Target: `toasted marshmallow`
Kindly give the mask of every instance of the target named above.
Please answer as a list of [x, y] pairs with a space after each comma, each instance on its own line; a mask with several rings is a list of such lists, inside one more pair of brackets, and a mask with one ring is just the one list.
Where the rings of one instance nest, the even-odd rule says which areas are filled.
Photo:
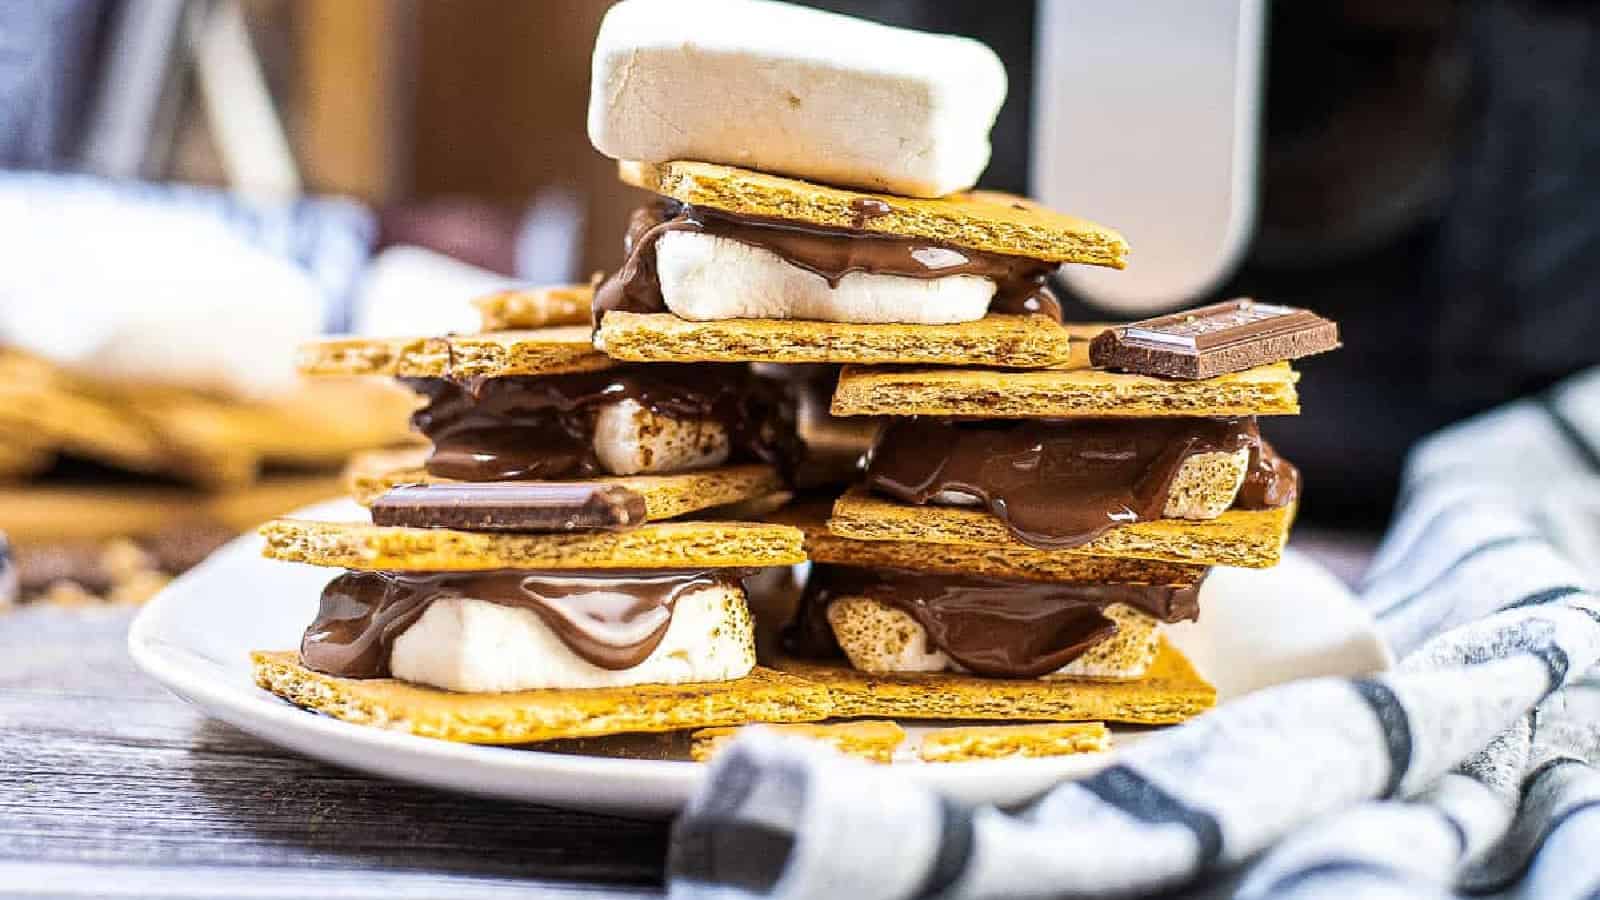
[[1231, 452], [1219, 451], [1195, 454], [1186, 459], [1171, 482], [1164, 511], [1165, 517], [1199, 520], [1216, 518], [1232, 506], [1246, 476], [1250, 453], [1247, 448]]
[[[835, 636], [854, 669], [874, 674], [933, 672], [962, 672], [966, 671], [929, 642], [926, 630], [910, 615], [897, 608], [868, 597], [839, 597], [829, 605], [826, 614]], [[1119, 626], [1116, 635], [1092, 647], [1066, 667], [1045, 675], [1044, 679], [1079, 677], [1130, 679], [1142, 677], [1154, 658], [1158, 647], [1159, 621], [1125, 605], [1116, 604], [1106, 608], [1106, 615]]]
[[856, 272], [845, 274], [834, 287], [821, 276], [794, 265], [769, 250], [719, 236], [688, 232], [667, 232], [656, 244], [656, 266], [665, 305], [678, 317], [696, 322], [738, 318], [797, 319], [855, 323], [953, 324], [983, 319], [997, 287], [987, 278], [962, 274], [930, 279]]
[[990, 160], [989, 134], [1007, 91], [1005, 68], [991, 49], [972, 39], [919, 32], [765, 0], [624, 0], [607, 11], [593, 53], [588, 133], [596, 149], [612, 158], [656, 162], [684, 159], [729, 164], [824, 182], [920, 197], [940, 196], [972, 186]]
[[596, 418], [593, 435], [593, 448], [600, 463], [613, 475], [628, 475], [677, 472], [719, 465], [726, 461], [731, 451], [729, 435], [720, 423], [706, 419], [680, 420], [656, 414], [634, 400], [626, 399], [605, 406]]
[[[1247, 474], [1250, 452], [1246, 448], [1236, 451], [1219, 451], [1195, 454], [1187, 458], [1174, 476], [1163, 512], [1164, 517], [1197, 520], [1215, 519], [1232, 506]], [[974, 506], [982, 504], [977, 497], [961, 491], [948, 490], [937, 493], [930, 501], [936, 505], [957, 506]]]
[[748, 674], [755, 665], [753, 626], [741, 590], [732, 587], [712, 586], [684, 593], [677, 599], [667, 631], [654, 651], [637, 666], [619, 671], [598, 667], [574, 653], [535, 611], [469, 598], [452, 597], [436, 600], [391, 646], [390, 668], [396, 678], [458, 692], [498, 692], [550, 688], [586, 688], [735, 680]]

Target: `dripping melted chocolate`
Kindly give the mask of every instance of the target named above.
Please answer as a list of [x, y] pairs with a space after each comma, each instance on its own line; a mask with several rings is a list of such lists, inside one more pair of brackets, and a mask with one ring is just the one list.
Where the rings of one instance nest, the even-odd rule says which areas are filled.
[[644, 661], [665, 636], [676, 600], [689, 591], [717, 585], [738, 587], [744, 570], [712, 569], [702, 570], [540, 572], [517, 570], [435, 574], [380, 572], [347, 572], [326, 585], [317, 617], [302, 637], [301, 661], [308, 668], [331, 675], [363, 678], [388, 677], [392, 643], [438, 599], [465, 597], [534, 611], [571, 651], [594, 665], [613, 670], [630, 668]]
[[1182, 586], [1104, 583], [1089, 584], [1028, 582], [969, 576], [954, 576], [889, 569], [877, 570], [818, 564], [810, 574], [795, 621], [786, 633], [788, 650], [806, 656], [838, 656], [841, 652], [826, 617], [827, 608], [836, 598], [865, 596], [906, 612], [926, 630], [930, 643], [968, 671], [990, 677], [1035, 678], [1060, 669], [1117, 632], [1115, 622], [1103, 614], [1112, 603], [1126, 604], [1167, 623], [1198, 618], [1198, 584]]
[[647, 313], [666, 312], [655, 264], [655, 244], [666, 232], [681, 231], [707, 234], [733, 240], [774, 253], [791, 264], [818, 275], [835, 288], [846, 274], [857, 272], [929, 279], [965, 274], [988, 278], [997, 284], [990, 310], [1001, 313], [1039, 313], [1061, 321], [1061, 306], [1047, 283], [1057, 264], [1022, 257], [978, 251], [930, 241], [861, 230], [868, 221], [889, 213], [886, 203], [862, 197], [851, 205], [854, 229], [825, 228], [787, 220], [741, 215], [662, 200], [634, 211], [624, 243], [626, 261], [596, 289], [593, 308], [594, 323], [613, 310]]
[[701, 365], [681, 367], [662, 365], [618, 368], [599, 372], [551, 376], [456, 379], [446, 378], [410, 378], [403, 381], [427, 399], [425, 405], [412, 415], [412, 427], [430, 439], [434, 448], [425, 466], [431, 475], [467, 481], [582, 478], [607, 475], [593, 449], [594, 421], [602, 406], [630, 398], [658, 415], [683, 420], [711, 420], [723, 426], [731, 442], [730, 461], [760, 461], [790, 472], [799, 454], [791, 390], [783, 384], [752, 375], [746, 367]]
[[1006, 525], [1016, 539], [1040, 549], [1072, 548], [1092, 540], [1112, 527], [1161, 518], [1173, 480], [1186, 459], [1201, 452], [1251, 450], [1246, 482], [1234, 502], [1245, 509], [1278, 506], [1291, 502], [1298, 493], [1298, 472], [1261, 440], [1255, 418], [1184, 418], [985, 421], [913, 417], [894, 420], [880, 435], [870, 455], [866, 474], [869, 488], [904, 502], [926, 505], [945, 490], [974, 496]]

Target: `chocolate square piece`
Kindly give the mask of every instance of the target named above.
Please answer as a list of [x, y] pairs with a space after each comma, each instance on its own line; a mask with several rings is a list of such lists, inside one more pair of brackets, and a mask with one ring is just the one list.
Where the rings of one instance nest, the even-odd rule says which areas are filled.
[[1110, 328], [1095, 337], [1090, 346], [1090, 359], [1094, 366], [1175, 379], [1198, 380], [1327, 351], [1339, 347], [1337, 324], [1307, 310], [1238, 299]]
[[391, 488], [371, 504], [371, 515], [375, 525], [457, 529], [476, 531], [561, 532], [578, 530], [626, 528], [646, 521], [645, 497], [619, 484], [576, 482], [486, 482], [482, 483], [405, 484]]

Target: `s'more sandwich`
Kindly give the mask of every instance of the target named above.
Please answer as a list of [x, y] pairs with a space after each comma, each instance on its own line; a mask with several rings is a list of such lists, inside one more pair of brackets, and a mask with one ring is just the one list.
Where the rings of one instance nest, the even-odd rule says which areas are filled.
[[293, 702], [343, 718], [453, 740], [493, 744], [764, 722], [807, 721], [824, 717], [826, 690], [757, 665], [743, 580], [756, 570], [803, 562], [801, 532], [789, 526], [736, 520], [729, 511], [780, 489], [794, 458], [793, 410], [784, 387], [739, 366], [638, 366], [618, 363], [592, 350], [587, 328], [558, 328], [410, 340], [332, 338], [303, 348], [302, 372], [393, 376], [420, 397], [411, 424], [429, 443], [422, 451], [358, 456], [348, 471], [352, 495], [369, 508], [370, 523], [279, 519], [262, 527], [268, 557], [343, 569], [326, 586], [298, 650], [255, 654], [257, 682]]
[[784, 649], [798, 659], [785, 667], [834, 687], [836, 714], [846, 696], [858, 714], [962, 718], [1091, 717], [1134, 722], [1180, 721], [1209, 707], [1215, 695], [1162, 634], [1166, 626], [1199, 618], [1205, 603], [1204, 581], [1211, 566], [1270, 567], [1280, 560], [1301, 490], [1300, 473], [1261, 437], [1257, 416], [1297, 413], [1296, 374], [1286, 360], [1337, 347], [1337, 326], [1306, 311], [1241, 299], [1094, 333], [1065, 365], [1034, 371], [941, 368], [845, 369], [834, 397], [832, 413], [886, 417], [866, 459], [861, 480], [825, 513], [795, 522], [806, 530], [812, 572]]
[[989, 161], [988, 134], [1007, 91], [1003, 65], [989, 48], [970, 39], [904, 30], [765, 0], [722, 0], [688, 7], [651, 0], [623, 0], [608, 11], [596, 40], [588, 134], [597, 150], [618, 160], [622, 180], [656, 195], [633, 213], [620, 265], [594, 289], [593, 314], [597, 345], [617, 358], [644, 361], [747, 361], [781, 363], [925, 363], [1038, 367], [1064, 360], [1068, 341], [1047, 278], [1064, 262], [1123, 267], [1128, 245], [1116, 231], [1008, 194], [970, 190]]

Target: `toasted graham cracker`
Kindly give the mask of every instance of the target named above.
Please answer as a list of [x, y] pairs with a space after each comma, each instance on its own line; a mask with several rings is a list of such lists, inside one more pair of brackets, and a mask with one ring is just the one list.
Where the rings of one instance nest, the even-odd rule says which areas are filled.
[[[1279, 562], [1296, 509], [1292, 505], [1266, 510], [1231, 509], [1214, 519], [1202, 521], [1159, 519], [1113, 528], [1088, 543], [1067, 550], [1034, 552], [1152, 559], [1199, 565], [1225, 565], [1267, 569]], [[879, 498], [857, 486], [835, 503], [827, 528], [836, 537], [865, 541], [881, 540], [973, 545], [1026, 546], [1015, 540], [1000, 520], [984, 510], [930, 505], [916, 506]]]
[[242, 533], [271, 518], [310, 504], [338, 497], [342, 491], [337, 476], [273, 476], [253, 484], [209, 493], [186, 488], [144, 485], [45, 486], [40, 484], [16, 485], [0, 488], [0, 530], [20, 543], [152, 534], [182, 522], [196, 521], [214, 523]]
[[830, 507], [808, 504], [779, 510], [769, 520], [798, 527], [804, 532], [806, 553], [813, 562], [876, 568], [896, 568], [937, 573], [1023, 580], [1071, 582], [1121, 582], [1188, 586], [1200, 583], [1208, 570], [1207, 566], [1040, 550], [1019, 543], [985, 545], [896, 540], [858, 540], [833, 535], [826, 526]]
[[353, 679], [325, 675], [302, 667], [293, 651], [256, 651], [251, 654], [256, 684], [296, 705], [351, 722], [456, 742], [483, 744], [509, 744], [632, 732], [656, 732], [757, 722], [797, 722], [821, 720], [828, 714], [828, 691], [799, 678], [759, 667], [744, 678], [727, 682], [582, 689], [554, 689], [482, 694], [455, 693], [391, 679]]
[[[692, 205], [702, 205], [736, 213], [804, 222], [825, 227], [852, 228], [870, 232], [915, 237], [972, 249], [1050, 261], [1124, 268], [1129, 244], [1116, 230], [1076, 217], [1055, 212], [1027, 199], [999, 192], [975, 191], [933, 199], [917, 199], [837, 188], [735, 167], [698, 162], [678, 161], [657, 164], [620, 162], [618, 175], [625, 182]], [[875, 212], [864, 216], [859, 210], [870, 205]]]
[[923, 762], [936, 763], [960, 762], [982, 759], [1059, 756], [1110, 751], [1112, 744], [1111, 733], [1102, 722], [1084, 722], [962, 727], [939, 729], [923, 735], [918, 754]]
[[1142, 679], [1127, 681], [1080, 679], [1073, 680], [999, 679], [943, 673], [874, 675], [855, 671], [842, 664], [780, 657], [774, 667], [829, 688], [832, 718], [874, 717], [1030, 721], [1111, 721], [1142, 724], [1173, 724], [1192, 718], [1215, 704], [1215, 689], [1196, 672], [1186, 657], [1164, 637], [1158, 655]]
[[19, 478], [48, 468], [53, 461], [54, 455], [48, 446], [23, 437], [23, 431], [13, 435], [0, 430], [0, 480]]
[[1296, 386], [1299, 376], [1287, 363], [1276, 363], [1200, 381], [1179, 381], [1092, 368], [1087, 353], [1088, 341], [1105, 326], [1070, 324], [1061, 327], [1071, 339], [1071, 352], [1064, 362], [1024, 372], [980, 368], [872, 367], [847, 366], [842, 372], [830, 408], [832, 415], [935, 415], [1010, 418], [1094, 416], [1105, 417], [1284, 415], [1300, 412]]
[[841, 723], [821, 724], [758, 724], [750, 726], [709, 728], [694, 732], [691, 739], [690, 755], [693, 760], [703, 762], [710, 759], [747, 728], [758, 727], [786, 736], [796, 737], [825, 744], [843, 754], [860, 757], [878, 763], [890, 763], [895, 749], [906, 739], [906, 732], [899, 724], [884, 719]]
[[739, 361], [786, 363], [856, 363], [867, 364], [922, 363], [955, 366], [1000, 366], [1023, 368], [1049, 366], [1066, 360], [1070, 354], [1068, 332], [1046, 316], [990, 314], [979, 321], [947, 325], [863, 324], [799, 320], [745, 319], [691, 322], [668, 313], [612, 312], [605, 314], [596, 339], [608, 354], [622, 360], [654, 362]]
[[800, 531], [786, 526], [732, 522], [669, 522], [648, 524], [622, 531], [549, 534], [493, 533], [316, 521], [286, 518], [269, 521], [259, 529], [267, 541], [262, 554], [273, 559], [363, 570], [438, 571], [472, 571], [503, 568], [533, 569], [754, 567], [791, 565], [805, 561]]
[[31, 445], [137, 472], [166, 475], [214, 489], [236, 488], [255, 480], [261, 463], [307, 466], [336, 466], [354, 450], [393, 443], [405, 437], [405, 418], [415, 402], [409, 393], [390, 386], [348, 380], [304, 385], [269, 400], [242, 400], [169, 385], [115, 383], [72, 373], [14, 350], [0, 352], [0, 434], [26, 434]]
[[588, 326], [566, 326], [554, 328], [428, 338], [373, 338], [351, 337], [326, 339], [302, 345], [297, 356], [297, 367], [305, 375], [379, 375], [405, 377], [461, 377], [560, 374], [603, 370], [616, 364], [611, 359], [594, 349]]
[[[775, 469], [768, 465], [751, 464], [722, 467], [683, 473], [595, 478], [593, 482], [621, 485], [643, 496], [646, 506], [646, 518], [652, 521], [671, 519], [692, 512], [766, 497], [780, 490], [783, 483]], [[353, 458], [345, 474], [349, 492], [361, 505], [368, 505], [392, 487], [403, 484], [450, 484], [459, 482], [430, 475], [420, 464], [427, 450], [409, 449], [360, 454]]]
[[589, 325], [593, 294], [593, 286], [585, 284], [536, 287], [498, 292], [472, 301], [480, 313], [482, 330], [486, 332], [533, 329], [567, 325]]

